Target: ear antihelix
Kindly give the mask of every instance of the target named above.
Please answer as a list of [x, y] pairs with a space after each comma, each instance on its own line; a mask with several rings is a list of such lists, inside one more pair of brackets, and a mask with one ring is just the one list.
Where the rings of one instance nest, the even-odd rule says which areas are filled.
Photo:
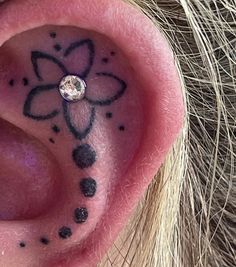
[[[97, 1], [55, 1], [13, 1], [0, 8], [0, 22], [5, 25], [0, 31], [0, 115], [5, 121], [3, 125], [11, 125], [11, 135], [5, 134], [0, 148], [11, 152], [14, 157], [20, 158], [20, 150], [10, 144], [13, 142], [34, 152], [35, 173], [24, 175], [32, 159], [26, 152], [25, 161], [14, 162], [20, 166], [13, 175], [10, 169], [6, 167], [1, 184], [13, 194], [6, 194], [6, 204], [2, 209], [2, 214], [7, 214], [5, 208], [18, 202], [18, 186], [14, 186], [21, 178], [27, 189], [22, 195], [19, 211], [12, 209], [11, 216], [0, 217], [2, 221], [0, 227], [4, 253], [0, 261], [5, 266], [94, 266], [112, 242], [140, 197], [163, 161], [166, 154], [177, 135], [181, 126], [183, 117], [183, 107], [179, 81], [172, 54], [165, 40], [155, 27], [143, 14], [122, 1], [109, 0]], [[8, 163], [7, 152], [3, 158]], [[19, 178], [10, 179], [17, 174]], [[20, 210], [26, 208], [27, 214]], [[33, 181], [37, 177], [38, 184]], [[16, 19], [21, 22], [16, 25]], [[32, 205], [32, 201], [39, 205]]]

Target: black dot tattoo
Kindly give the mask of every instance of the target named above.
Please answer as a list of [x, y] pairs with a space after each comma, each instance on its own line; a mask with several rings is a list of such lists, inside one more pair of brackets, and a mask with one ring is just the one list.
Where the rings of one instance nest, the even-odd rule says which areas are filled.
[[29, 82], [27, 78], [25, 76], [22, 81], [23, 81], [23, 85], [25, 86], [29, 85]]
[[102, 62], [106, 64], [110, 61], [109, 60], [108, 58], [102, 58]]
[[26, 246], [25, 242], [20, 242], [19, 245], [21, 248], [25, 248]]
[[119, 127], [120, 132], [121, 131], [125, 131], [125, 127], [122, 125], [120, 126]]
[[54, 45], [54, 49], [59, 52], [59, 50], [60, 52], [62, 48], [59, 44], [55, 44], [57, 45]]
[[48, 238], [42, 237], [41, 236], [40, 241], [41, 243], [45, 245], [48, 245], [50, 242]]
[[107, 112], [106, 114], [106, 118], [111, 119], [113, 116], [114, 115], [110, 112]]
[[115, 56], [117, 54], [113, 51], [112, 50], [110, 54], [112, 55], [110, 56]]
[[67, 238], [71, 237], [72, 233], [71, 229], [68, 227], [64, 226], [60, 228], [58, 232], [59, 237], [63, 239], [67, 239]]
[[55, 39], [57, 35], [55, 32], [51, 32], [50, 35], [51, 38]]
[[75, 163], [80, 169], [82, 169], [90, 167], [95, 163], [96, 159], [96, 153], [89, 144], [83, 144], [79, 146], [72, 152], [72, 156]]
[[53, 133], [54, 131], [57, 135], [60, 131], [60, 129], [57, 125], [53, 125], [52, 127]]
[[52, 142], [50, 143], [55, 144], [55, 140], [53, 138], [49, 138], [49, 142]]
[[78, 224], [80, 224], [86, 222], [86, 221], [88, 217], [88, 212], [86, 208], [82, 207], [80, 208], [75, 209], [74, 214], [74, 221]]
[[15, 83], [15, 82], [12, 78], [9, 82], [9, 85], [13, 87]]
[[96, 193], [97, 188], [97, 184], [95, 180], [94, 179], [89, 177], [90, 178], [85, 178], [80, 181], [80, 189], [84, 196], [87, 197], [93, 197]]

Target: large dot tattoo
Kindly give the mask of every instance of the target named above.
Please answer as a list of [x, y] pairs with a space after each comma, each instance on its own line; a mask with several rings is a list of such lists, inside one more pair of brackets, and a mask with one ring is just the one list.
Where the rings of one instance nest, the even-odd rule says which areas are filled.
[[95, 163], [96, 159], [96, 153], [89, 144], [83, 144], [79, 146], [72, 152], [72, 155], [73, 159], [76, 164], [80, 169], [84, 169], [90, 167]]

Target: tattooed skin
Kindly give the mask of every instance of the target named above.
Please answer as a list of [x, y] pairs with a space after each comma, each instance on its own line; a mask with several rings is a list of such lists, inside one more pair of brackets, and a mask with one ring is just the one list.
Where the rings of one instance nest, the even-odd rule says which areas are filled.
[[[139, 85], [132, 75], [132, 68], [128, 66], [125, 57], [111, 41], [100, 35], [73, 27], [67, 27], [46, 26], [19, 35], [8, 42], [0, 53], [0, 64], [5, 50], [10, 51], [14, 48], [15, 54], [20, 56], [9, 67], [8, 79], [5, 83], [6, 91], [0, 93], [10, 96], [0, 108], [2, 115], [9, 106], [13, 115], [12, 122], [42, 141], [57, 159], [63, 171], [62, 181], [57, 181], [60, 189], [49, 213], [41, 216], [39, 222], [32, 221], [32, 227], [39, 230], [33, 240], [40, 246], [54, 249], [54, 245], [61, 241], [70, 239], [81, 240], [86, 237], [87, 229], [94, 229], [103, 209], [97, 207], [106, 206], [106, 191], [110, 191], [126, 171], [138, 148], [141, 138], [143, 118], [143, 114], [139, 91]], [[62, 79], [69, 75], [73, 75], [78, 77], [86, 83], [85, 96], [77, 102], [69, 102], [62, 98], [59, 91], [59, 86]], [[17, 247], [24, 250], [34, 242], [23, 235], [17, 239]], [[25, 42], [25, 45], [20, 48], [16, 45]], [[44, 230], [44, 225], [48, 227], [51, 231]]]

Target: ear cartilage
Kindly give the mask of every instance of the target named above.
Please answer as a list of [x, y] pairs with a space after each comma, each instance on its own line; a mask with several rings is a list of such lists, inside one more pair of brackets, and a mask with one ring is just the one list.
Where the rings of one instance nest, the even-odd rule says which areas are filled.
[[63, 77], [61, 81], [59, 86], [59, 90], [61, 95], [66, 101], [71, 102], [76, 102], [83, 99], [85, 96], [86, 84], [84, 80], [83, 80], [79, 77], [75, 75], [68, 75], [64, 77]]

